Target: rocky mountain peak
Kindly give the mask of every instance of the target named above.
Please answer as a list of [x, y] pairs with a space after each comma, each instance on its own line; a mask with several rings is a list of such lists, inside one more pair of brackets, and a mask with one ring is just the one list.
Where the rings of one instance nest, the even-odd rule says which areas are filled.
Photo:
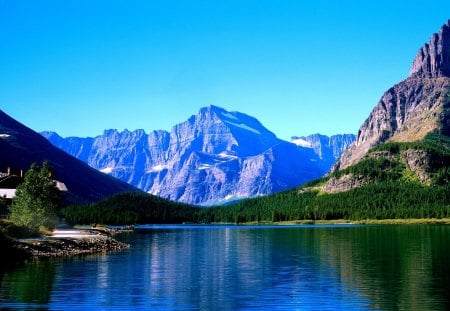
[[450, 116], [449, 110], [450, 104], [450, 20], [437, 33], [432, 35], [430, 42], [420, 49], [412, 67], [409, 78], [395, 85], [385, 92], [378, 103], [360, 128], [355, 142], [344, 152], [339, 160], [334, 166], [334, 170], [345, 168], [361, 160], [370, 149], [385, 142], [411, 142], [423, 140], [430, 132], [438, 132], [445, 135], [449, 134]]
[[211, 119], [215, 121], [216, 126], [218, 122], [222, 123], [233, 132], [236, 132], [236, 130], [243, 130], [251, 133], [252, 134], [269, 134], [275, 138], [275, 134], [272, 133], [260, 123], [260, 121], [253, 117], [243, 113], [235, 111], [229, 111], [217, 106], [212, 105], [201, 109], [197, 115], [197, 118], [204, 118], [205, 115]]
[[188, 120], [173, 127], [170, 136], [171, 144], [169, 152], [169, 157], [194, 147], [200, 151], [215, 154], [223, 153], [232, 154], [238, 154], [245, 157], [259, 154], [274, 145], [280, 142], [276, 135], [263, 126], [257, 119], [246, 114], [234, 111], [229, 111], [216, 106], [203, 107], [196, 115], [191, 116]]
[[420, 78], [450, 77], [450, 20], [448, 20], [441, 28], [439, 32], [432, 35], [429, 42], [425, 44], [422, 48], [420, 48], [415, 59], [414, 59], [409, 77]]

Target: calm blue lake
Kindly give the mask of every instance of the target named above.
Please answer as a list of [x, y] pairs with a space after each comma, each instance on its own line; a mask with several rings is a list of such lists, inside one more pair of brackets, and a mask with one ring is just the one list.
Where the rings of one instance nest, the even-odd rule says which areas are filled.
[[120, 235], [120, 239], [133, 245], [129, 250], [109, 254], [36, 261], [1, 273], [0, 308], [6, 310], [200, 310], [450, 310], [450, 225], [399, 225], [367, 226], [337, 225], [333, 226], [300, 226], [290, 227], [256, 226], [146, 226], [133, 233]]

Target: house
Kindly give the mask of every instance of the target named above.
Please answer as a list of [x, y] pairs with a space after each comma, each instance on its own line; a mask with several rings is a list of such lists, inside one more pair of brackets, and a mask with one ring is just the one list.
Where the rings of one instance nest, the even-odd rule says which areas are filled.
[[6, 173], [0, 173], [0, 196], [5, 198], [8, 199], [12, 199], [15, 195], [16, 190], [17, 186], [21, 184], [23, 180], [23, 170], [20, 170], [20, 173], [16, 174], [17, 173], [10, 169], [9, 167]]
[[[16, 189], [23, 181], [24, 174], [22, 170], [15, 170], [8, 167], [7, 172], [5, 173], [0, 173], [0, 197], [8, 199], [12, 199], [15, 197]], [[68, 191], [67, 187], [63, 182], [55, 180], [56, 186], [59, 190], [64, 192]]]

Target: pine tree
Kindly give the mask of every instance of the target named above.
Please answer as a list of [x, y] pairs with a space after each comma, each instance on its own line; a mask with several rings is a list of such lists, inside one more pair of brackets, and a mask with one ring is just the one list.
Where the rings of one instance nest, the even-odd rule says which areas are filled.
[[17, 187], [15, 197], [10, 207], [10, 219], [18, 224], [26, 226], [34, 230], [38, 230], [41, 225], [49, 229], [54, 228], [56, 221], [56, 212], [58, 207], [60, 195], [59, 191], [56, 187], [56, 183], [52, 178], [52, 170], [46, 161], [41, 167], [34, 163], [31, 165], [30, 169], [26, 172], [23, 183]]

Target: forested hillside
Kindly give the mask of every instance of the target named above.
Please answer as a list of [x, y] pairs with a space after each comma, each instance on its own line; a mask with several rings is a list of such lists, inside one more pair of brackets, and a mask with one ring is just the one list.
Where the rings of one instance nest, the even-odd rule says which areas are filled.
[[[449, 137], [436, 134], [429, 134], [422, 142], [404, 143], [389, 143], [383, 144], [371, 150], [363, 160], [354, 165], [333, 173], [327, 177], [309, 183], [300, 188], [268, 196], [242, 201], [232, 206], [212, 208], [203, 212], [201, 221], [208, 222], [251, 222], [301, 220], [305, 219], [316, 220], [343, 219], [353, 220], [368, 219], [423, 218], [445, 218], [450, 217], [450, 162]], [[350, 188], [340, 191], [327, 191], [330, 181], [344, 179]], [[414, 158], [422, 165], [411, 165]]]

